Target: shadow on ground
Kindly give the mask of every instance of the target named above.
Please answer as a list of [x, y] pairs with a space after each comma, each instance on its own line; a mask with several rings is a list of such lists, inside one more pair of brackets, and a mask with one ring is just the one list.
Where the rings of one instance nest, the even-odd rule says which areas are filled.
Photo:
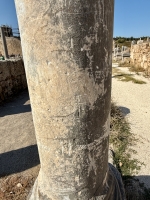
[[30, 146], [16, 150], [12, 150], [12, 151], [0, 154], [0, 177], [1, 177], [12, 174], [24, 171], [25, 170], [29, 169], [36, 166], [40, 164], [38, 152], [37, 145], [32, 145]]
[[[150, 180], [150, 176], [146, 176], [142, 175], [144, 176], [124, 176], [123, 179], [126, 196], [126, 199], [129, 200], [150, 200], [150, 188], [148, 187], [149, 185]], [[147, 184], [147, 188], [146, 185], [142, 182], [146, 182]]]
[[[18, 114], [20, 113], [31, 112], [31, 108], [30, 104], [24, 105], [28, 100], [29, 102], [29, 98], [28, 91], [26, 90], [24, 91], [20, 94], [15, 97], [12, 97], [14, 98], [7, 100], [10, 101], [0, 106], [0, 117], [5, 117], [3, 116]], [[15, 105], [14, 103], [15, 100]]]
[[119, 106], [119, 108], [124, 116], [125, 116], [130, 113], [130, 109], [122, 106]]

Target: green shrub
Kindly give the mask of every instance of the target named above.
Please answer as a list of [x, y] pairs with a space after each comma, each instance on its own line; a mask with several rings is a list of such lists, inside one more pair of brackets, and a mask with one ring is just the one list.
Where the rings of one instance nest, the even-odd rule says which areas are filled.
[[119, 43], [124, 43], [125, 41], [125, 39], [121, 38], [116, 41]]

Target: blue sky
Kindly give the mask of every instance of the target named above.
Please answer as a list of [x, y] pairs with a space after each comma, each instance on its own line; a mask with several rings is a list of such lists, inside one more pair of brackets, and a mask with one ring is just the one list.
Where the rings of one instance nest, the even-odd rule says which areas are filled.
[[[115, 6], [114, 27], [114, 37], [118, 36], [131, 37], [131, 36], [135, 37], [150, 36], [150, 0], [115, 0]], [[0, 14], [0, 25], [5, 24], [12, 26], [13, 28], [17, 28], [18, 26], [14, 2], [14, 0], [0, 0], [0, 9], [1, 7]]]
[[13, 27], [11, 28], [18, 28], [18, 24], [17, 20], [15, 7], [14, 2], [14, 0], [0, 0], [0, 25], [8, 25]]
[[150, 36], [150, 0], [115, 0], [115, 6], [114, 25], [114, 36], [122, 36], [129, 37], [134, 36], [132, 37]]

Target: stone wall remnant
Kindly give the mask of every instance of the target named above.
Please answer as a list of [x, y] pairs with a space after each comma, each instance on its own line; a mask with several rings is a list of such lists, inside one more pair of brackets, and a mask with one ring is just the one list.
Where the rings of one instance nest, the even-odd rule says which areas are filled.
[[149, 74], [150, 72], [150, 43], [148, 40], [142, 43], [140, 43], [133, 45], [131, 45], [131, 61], [135, 64], [137, 65], [134, 65], [138, 67], [139, 66], [143, 68], [148, 71]]
[[7, 99], [11, 96], [14, 95], [20, 91], [27, 88], [26, 76], [25, 74], [24, 65], [22, 60], [10, 61], [6, 60], [8, 61], [0, 61], [0, 102], [1, 102]]
[[[6, 42], [8, 51], [8, 55], [10, 55], [14, 54], [15, 55], [20, 55], [18, 54], [22, 55], [22, 52], [21, 43], [20, 39], [13, 37], [6, 37]], [[0, 52], [3, 56], [4, 54], [4, 52], [1, 38], [0, 36]]]

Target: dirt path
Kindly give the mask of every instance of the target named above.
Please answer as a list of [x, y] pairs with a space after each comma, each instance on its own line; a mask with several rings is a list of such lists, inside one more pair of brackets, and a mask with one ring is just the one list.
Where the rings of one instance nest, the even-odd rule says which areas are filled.
[[[138, 172], [137, 177], [142, 182], [144, 182], [147, 187], [150, 188], [150, 80], [139, 75], [134, 75], [135, 78], [138, 79], [142, 80], [146, 82], [146, 84], [136, 84], [132, 82], [124, 82], [120, 80], [113, 73], [112, 84], [112, 97], [113, 101], [117, 103], [117, 106], [119, 106], [131, 125], [131, 130], [135, 135], [137, 139], [136, 146], [135, 144], [134, 148], [137, 152], [137, 154], [132, 156], [145, 164], [146, 165], [142, 165], [141, 170]], [[128, 68], [121, 68], [116, 66], [118, 65], [114, 65], [112, 66], [116, 68], [116, 72], [119, 69], [120, 72], [117, 72], [117, 74], [125, 73], [131, 74], [131, 72], [129, 72]]]

